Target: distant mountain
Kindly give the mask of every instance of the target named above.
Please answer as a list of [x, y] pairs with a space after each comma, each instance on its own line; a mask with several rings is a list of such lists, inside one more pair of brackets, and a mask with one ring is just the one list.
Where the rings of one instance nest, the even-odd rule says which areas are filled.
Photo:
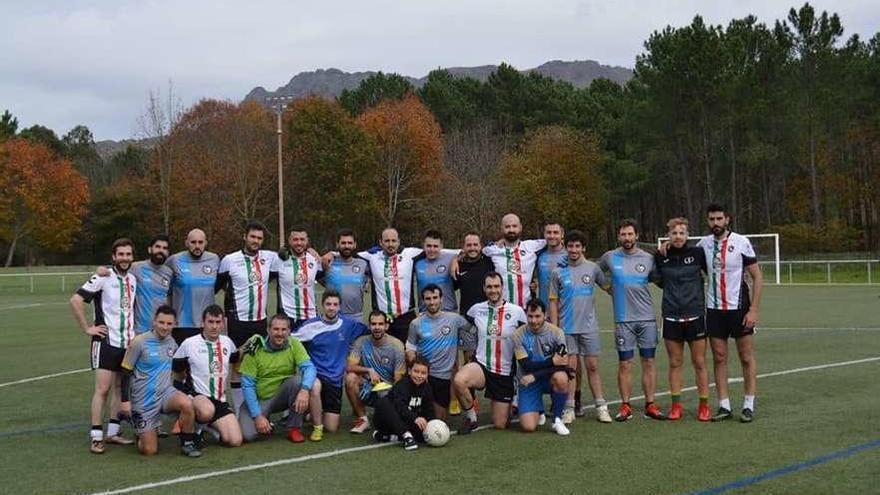
[[151, 139], [127, 139], [119, 141], [105, 140], [95, 142], [95, 148], [99, 156], [104, 160], [108, 160], [117, 153], [123, 151], [130, 145], [147, 149], [152, 148], [154, 139]]
[[[348, 73], [334, 68], [298, 73], [285, 85], [273, 91], [269, 91], [262, 87], [256, 87], [245, 96], [246, 100], [265, 102], [267, 98], [279, 96], [301, 97], [311, 95], [317, 95], [327, 97], [337, 97], [344, 89], [355, 89], [363, 80], [377, 73], [372, 71]], [[632, 76], [632, 72], [629, 68], [603, 65], [593, 60], [573, 61], [563, 61], [555, 60], [521, 72], [525, 73], [534, 71], [555, 79], [569, 82], [577, 87], [585, 87], [597, 78], [605, 78], [624, 85]], [[453, 75], [459, 77], [468, 77], [484, 81], [498, 68], [494, 64], [474, 67], [452, 67], [446, 69]], [[428, 76], [416, 78], [405, 76], [416, 87], [423, 86]]]

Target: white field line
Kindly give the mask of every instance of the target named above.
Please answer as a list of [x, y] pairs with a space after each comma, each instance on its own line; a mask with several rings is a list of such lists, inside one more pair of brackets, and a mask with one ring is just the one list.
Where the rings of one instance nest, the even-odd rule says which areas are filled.
[[25, 309], [43, 306], [54, 305], [65, 305], [70, 304], [67, 302], [52, 302], [48, 303], [30, 303], [16, 304], [5, 306], [0, 306], [0, 311], [6, 310], [10, 310]]
[[[357, 447], [341, 449], [321, 453], [283, 459], [263, 463], [246, 465], [234, 468], [219, 470], [193, 475], [173, 478], [162, 481], [141, 484], [108, 491], [94, 493], [93, 495], [109, 495], [127, 493], [183, 483], [232, 474], [262, 469], [284, 465], [295, 464], [357, 452], [372, 450], [398, 444], [394, 443], [387, 443], [383, 444], [374, 444]], [[759, 374], [757, 378], [765, 378], [838, 367], [880, 361], [880, 356], [849, 361], [832, 363]], [[731, 378], [729, 382], [733, 383], [742, 382], [743, 378]], [[483, 425], [476, 430], [491, 429], [491, 425]], [[659, 396], [668, 395], [669, 392], [662, 392], [654, 395]], [[682, 391], [693, 391], [696, 387], [688, 387]], [[644, 399], [643, 395], [630, 400], [637, 400]], [[612, 401], [608, 404], [616, 404], [621, 401]]]
[[23, 379], [15, 381], [10, 382], [0, 383], [0, 388], [13, 385], [37, 381], [57, 377], [73, 374], [85, 372], [90, 370], [89, 368], [80, 369], [72, 370], [56, 373]]

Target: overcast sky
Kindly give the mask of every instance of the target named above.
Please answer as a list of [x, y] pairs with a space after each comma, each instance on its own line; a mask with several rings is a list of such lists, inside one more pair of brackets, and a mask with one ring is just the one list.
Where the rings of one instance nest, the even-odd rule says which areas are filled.
[[[298, 72], [333, 67], [348, 71], [381, 70], [419, 77], [436, 67], [494, 64], [505, 61], [521, 69], [537, 66], [546, 61], [594, 59], [602, 63], [632, 67], [646, 37], [654, 30], [688, 24], [697, 12], [714, 25], [752, 13], [768, 24], [785, 16], [795, 1], [761, 0], [720, 1], [678, 0], [638, 1], [482, 0], [234, 1], [180, 0], [34, 1], [0, 0], [0, 112], [8, 107], [24, 127], [37, 123], [53, 128], [60, 136], [80, 122], [93, 130], [97, 140], [126, 138], [134, 135], [150, 89], [165, 89], [170, 79], [186, 105], [205, 97], [239, 100], [256, 85], [275, 90]], [[856, 32], [868, 39], [880, 28], [880, 0], [823, 0], [812, 4], [818, 9], [830, 9], [841, 15], [846, 37]]]

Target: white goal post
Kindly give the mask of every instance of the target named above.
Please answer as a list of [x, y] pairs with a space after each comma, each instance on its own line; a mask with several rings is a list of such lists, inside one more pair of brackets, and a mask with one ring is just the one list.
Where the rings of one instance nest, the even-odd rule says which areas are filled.
[[[749, 239], [764, 238], [772, 238], [774, 249], [772, 262], [775, 267], [775, 284], [781, 284], [781, 262], [779, 238], [779, 233], [766, 233], [764, 234], [740, 234]], [[669, 240], [669, 237], [658, 237], [657, 242], [657, 247], [659, 248], [663, 242]], [[689, 236], [689, 240], [699, 240], [711, 236]]]

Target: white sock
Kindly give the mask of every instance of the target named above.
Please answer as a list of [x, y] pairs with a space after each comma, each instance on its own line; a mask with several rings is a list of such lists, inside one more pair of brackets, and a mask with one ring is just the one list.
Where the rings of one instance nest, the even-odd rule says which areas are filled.
[[103, 430], [97, 429], [91, 429], [89, 434], [91, 440], [96, 440], [100, 441], [103, 440]]
[[755, 397], [754, 395], [745, 395], [743, 401], [743, 409], [749, 409], [753, 411], [754, 411]]
[[731, 405], [730, 400], [729, 398], [719, 399], [719, 407], [727, 410], [731, 410]]
[[116, 422], [108, 422], [107, 429], [107, 436], [109, 437], [113, 437], [119, 435], [121, 428], [120, 424]]
[[473, 422], [477, 421], [477, 416], [476, 412], [473, 407], [469, 408], [465, 413], [467, 419]]

